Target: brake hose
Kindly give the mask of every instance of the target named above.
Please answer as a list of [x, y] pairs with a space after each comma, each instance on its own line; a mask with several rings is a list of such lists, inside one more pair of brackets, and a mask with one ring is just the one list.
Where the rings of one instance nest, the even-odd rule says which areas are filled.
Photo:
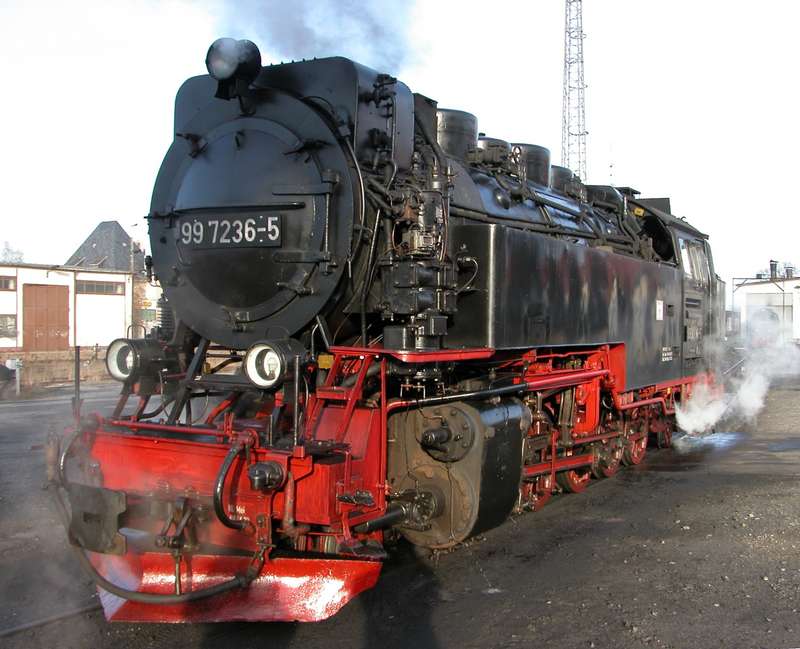
[[235, 459], [244, 448], [243, 442], [236, 442], [230, 449], [221, 465], [215, 482], [213, 496], [213, 504], [216, 515], [220, 522], [228, 528], [240, 530], [244, 529], [248, 526], [248, 521], [237, 520], [231, 519], [228, 515], [223, 506], [223, 494], [224, 484], [231, 467]]

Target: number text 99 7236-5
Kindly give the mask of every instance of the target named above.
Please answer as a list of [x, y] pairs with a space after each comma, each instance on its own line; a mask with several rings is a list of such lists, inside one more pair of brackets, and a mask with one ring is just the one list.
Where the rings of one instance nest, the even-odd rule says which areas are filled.
[[186, 220], [180, 224], [178, 235], [180, 243], [197, 247], [256, 246], [280, 246], [282, 232], [280, 215], [259, 215], [254, 217], [240, 218], [213, 218], [206, 220], [196, 219], [192, 221]]

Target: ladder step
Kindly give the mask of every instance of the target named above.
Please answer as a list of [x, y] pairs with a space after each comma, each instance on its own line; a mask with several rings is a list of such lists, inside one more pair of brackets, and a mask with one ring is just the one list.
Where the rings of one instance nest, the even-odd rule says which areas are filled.
[[316, 391], [316, 395], [318, 399], [329, 400], [346, 401], [350, 396], [352, 391], [350, 388], [336, 387], [318, 387]]

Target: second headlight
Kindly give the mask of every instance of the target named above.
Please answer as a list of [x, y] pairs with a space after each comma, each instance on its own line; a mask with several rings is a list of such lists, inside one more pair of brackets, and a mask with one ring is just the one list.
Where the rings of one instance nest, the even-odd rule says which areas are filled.
[[256, 343], [247, 351], [243, 363], [244, 372], [248, 379], [257, 387], [267, 390], [278, 386], [290, 375], [294, 358], [299, 355], [303, 361], [306, 355], [306, 351], [300, 343], [291, 339], [272, 341], [261, 341]]
[[145, 375], [156, 377], [161, 369], [176, 369], [176, 360], [174, 356], [169, 354], [158, 342], [152, 339], [125, 339], [121, 338], [113, 341], [108, 347], [106, 357], [106, 363], [107, 369], [112, 378], [122, 382], [135, 382]]

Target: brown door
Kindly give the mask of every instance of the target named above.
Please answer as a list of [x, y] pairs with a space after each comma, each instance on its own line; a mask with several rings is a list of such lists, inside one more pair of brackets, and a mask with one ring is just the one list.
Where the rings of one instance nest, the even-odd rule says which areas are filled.
[[69, 321], [69, 289], [65, 286], [34, 285], [25, 284], [23, 288], [23, 350], [28, 351], [51, 351], [68, 349]]

